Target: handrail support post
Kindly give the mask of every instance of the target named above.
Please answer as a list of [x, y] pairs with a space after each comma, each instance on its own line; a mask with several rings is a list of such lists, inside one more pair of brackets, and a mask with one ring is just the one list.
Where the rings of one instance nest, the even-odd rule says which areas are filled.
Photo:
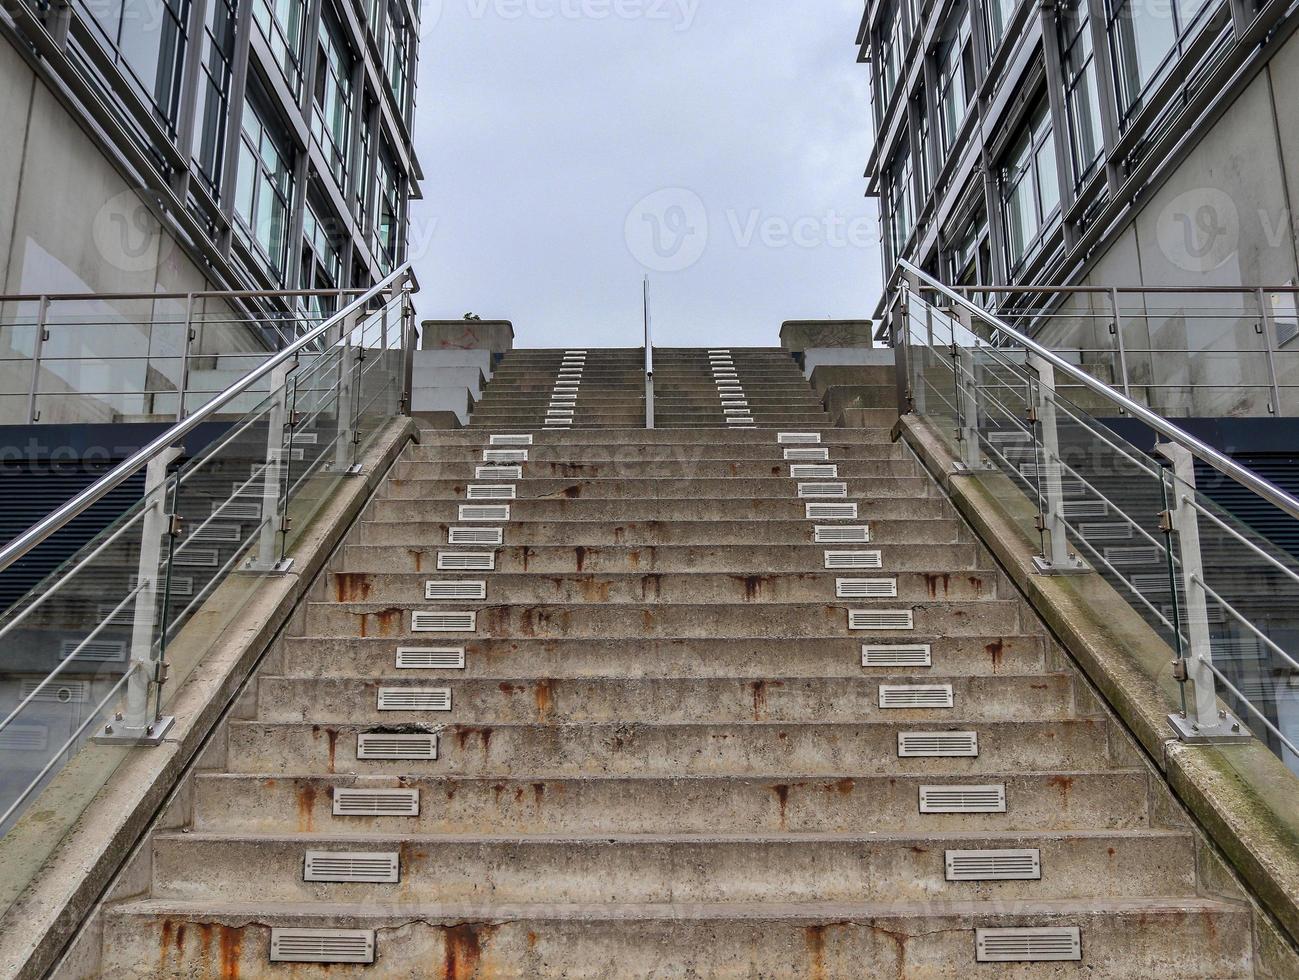
[[[977, 370], [976, 347], [958, 344], [954, 335], [953, 345], [957, 406], [960, 417], [957, 437], [960, 448], [960, 458], [952, 464], [956, 474], [970, 474], [993, 469], [982, 453], [979, 440], [979, 422], [981, 411], [980, 385]], [[971, 312], [964, 308], [958, 308], [950, 314], [973, 339], [974, 335]]]
[[1075, 574], [1089, 571], [1088, 567], [1070, 548], [1064, 511], [1062, 471], [1055, 394], [1055, 373], [1052, 364], [1029, 351], [1027, 364], [1037, 375], [1035, 406], [1038, 423], [1034, 430], [1038, 445], [1038, 477], [1043, 497], [1039, 528], [1043, 536], [1043, 555], [1034, 559], [1037, 573], [1047, 575]]
[[283, 485], [285, 457], [292, 440], [286, 438], [288, 427], [288, 389], [289, 374], [297, 364], [289, 362], [277, 366], [271, 374], [267, 430], [262, 489], [260, 526], [255, 554], [244, 567], [243, 571], [267, 574], [285, 574], [292, 568], [293, 560], [289, 558], [279, 559], [276, 544], [277, 536], [286, 529], [286, 489]]
[[1193, 499], [1196, 489], [1194, 458], [1187, 448], [1171, 443], [1162, 443], [1155, 450], [1171, 462], [1173, 499], [1165, 518], [1175, 534], [1180, 581], [1173, 584], [1181, 587], [1184, 597], [1186, 648], [1184, 671], [1179, 669], [1179, 681], [1184, 684], [1188, 681], [1193, 685], [1193, 698], [1185, 700], [1185, 711], [1171, 714], [1168, 720], [1182, 741], [1198, 744], [1228, 742], [1252, 738], [1251, 734], [1240, 720], [1219, 706], [1213, 664], [1212, 642], [1209, 628], [1202, 556], [1197, 515]]

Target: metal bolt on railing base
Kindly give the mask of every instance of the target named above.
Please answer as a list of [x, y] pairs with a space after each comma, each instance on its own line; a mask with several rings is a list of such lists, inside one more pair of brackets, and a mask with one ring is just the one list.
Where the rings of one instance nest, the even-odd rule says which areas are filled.
[[1168, 719], [1180, 740], [1189, 744], [1222, 744], [1249, 740], [1253, 738], [1252, 734], [1244, 724], [1229, 712], [1220, 710], [1217, 723], [1211, 726], [1206, 726], [1180, 713], [1169, 714]]
[[951, 463], [951, 475], [957, 476], [964, 475], [976, 475], [980, 473], [988, 473], [996, 471], [996, 467], [984, 459], [977, 466], [972, 466], [963, 461], [958, 460]]
[[1065, 562], [1055, 563], [1040, 555], [1033, 557], [1033, 565], [1036, 574], [1051, 576], [1060, 576], [1090, 573], [1092, 569], [1083, 561], [1075, 555], [1070, 555]]
[[91, 741], [97, 744], [142, 746], [155, 747], [162, 743], [175, 722], [174, 716], [163, 716], [141, 728], [130, 728], [118, 719], [108, 723], [99, 735], [92, 736]]
[[288, 574], [294, 567], [294, 558], [285, 557], [269, 565], [262, 566], [255, 557], [234, 571], [240, 574], [276, 575]]

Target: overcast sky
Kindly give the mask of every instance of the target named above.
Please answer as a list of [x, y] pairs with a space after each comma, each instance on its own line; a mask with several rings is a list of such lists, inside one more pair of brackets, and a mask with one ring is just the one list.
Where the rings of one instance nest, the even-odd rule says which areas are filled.
[[864, 198], [863, 171], [870, 147], [868, 69], [855, 63], [854, 35], [863, 9], [859, 0], [425, 0], [414, 138], [425, 173], [423, 201], [412, 203], [411, 246], [422, 288], [417, 307], [421, 318], [458, 317], [466, 312], [514, 321], [517, 346], [640, 346], [640, 282], [650, 274], [655, 346], [775, 345], [784, 319], [865, 317], [875, 308], [881, 278], [876, 207]]

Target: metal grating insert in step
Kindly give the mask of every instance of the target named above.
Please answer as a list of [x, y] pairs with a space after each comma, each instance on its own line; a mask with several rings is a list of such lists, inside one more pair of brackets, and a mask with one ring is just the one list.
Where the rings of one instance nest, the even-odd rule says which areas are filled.
[[482, 601], [486, 599], [487, 586], [485, 580], [458, 580], [436, 581], [426, 581], [425, 592], [425, 599], [431, 601], [462, 600], [477, 600]]
[[356, 756], [357, 760], [421, 760], [432, 761], [438, 759], [438, 737], [436, 733], [374, 733], [358, 733]]
[[1080, 928], [1075, 927], [1047, 927], [1043, 928], [1012, 928], [976, 929], [976, 958], [978, 962], [1045, 962], [1078, 961], [1082, 959]]
[[529, 460], [529, 449], [488, 449], [483, 451], [483, 463], [523, 463]]
[[777, 443], [781, 445], [810, 444], [819, 444], [823, 441], [820, 433], [780, 432], [777, 436]]
[[345, 963], [372, 964], [375, 959], [375, 930], [316, 929], [302, 928], [271, 928], [270, 962], [296, 963]]
[[492, 446], [512, 446], [516, 447], [533, 445], [533, 436], [530, 434], [494, 434], [489, 436], [489, 444]]
[[332, 812], [334, 816], [420, 816], [420, 791], [416, 789], [354, 789], [335, 787], [333, 791], [333, 807]]
[[482, 479], [517, 480], [522, 479], [522, 467], [517, 465], [509, 466], [500, 466], [486, 465], [477, 467], [475, 473], [475, 479]]
[[1004, 784], [984, 785], [922, 785], [919, 789], [919, 811], [923, 814], [978, 813], [1006, 813], [1006, 796]]
[[503, 528], [450, 527], [448, 531], [448, 544], [457, 544], [501, 545], [503, 541]]
[[751, 414], [747, 406], [745, 407], [724, 407], [723, 409], [724, 415], [732, 416], [737, 415], [743, 415], [747, 416]]
[[380, 687], [377, 696], [377, 710], [382, 711], [432, 711], [443, 712], [452, 710], [452, 692], [450, 688], [430, 688]]
[[952, 732], [899, 732], [898, 737], [898, 758], [970, 758], [979, 757], [977, 732], [950, 731]]
[[817, 448], [788, 448], [784, 450], [784, 460], [789, 461], [829, 461], [829, 447], [819, 447]]
[[475, 484], [467, 486], [466, 497], [470, 500], [516, 500], [517, 490], [516, 485], [510, 484], [490, 485], [486, 484]]
[[805, 519], [832, 519], [853, 520], [858, 518], [858, 504], [854, 503], [806, 503], [805, 508]]
[[493, 521], [510, 521], [511, 509], [509, 505], [473, 505], [461, 504], [458, 509], [458, 519], [466, 521], [478, 520]]
[[[816, 526], [814, 530], [814, 539], [817, 544], [828, 544], [869, 543], [870, 538], [869, 526], [848, 527]], [[807, 505], [811, 507], [838, 506], [843, 505]]]
[[894, 610], [884, 609], [848, 610], [849, 630], [894, 630], [901, 631], [914, 629], [913, 611], [909, 609]]
[[795, 479], [834, 479], [839, 476], [837, 464], [795, 464], [789, 466], [789, 477]]
[[878, 704], [881, 709], [948, 709], [954, 707], [954, 693], [951, 685], [890, 685], [880, 684], [878, 692]]
[[307, 851], [305, 855], [303, 877], [304, 882], [363, 883], [398, 883], [400, 879], [400, 861], [398, 852], [353, 852]]
[[412, 613], [411, 628], [413, 632], [474, 632], [476, 628], [476, 612], [425, 612], [417, 611]]
[[824, 566], [826, 570], [847, 569], [882, 569], [882, 555], [880, 551], [836, 551], [826, 550], [824, 554]]
[[496, 562], [495, 552], [468, 553], [444, 552], [438, 552], [437, 565], [438, 570], [465, 571], [494, 571]]
[[983, 850], [948, 850], [945, 857], [946, 877], [947, 881], [1030, 880], [1041, 880], [1040, 850], [1036, 849], [987, 849]]
[[902, 667], [906, 668], [923, 667], [927, 668], [932, 666], [931, 646], [927, 644], [891, 644], [873, 645], [867, 644], [862, 647], [862, 667], [885, 668]]
[[847, 598], [851, 599], [866, 598], [896, 598], [898, 594], [897, 582], [896, 578], [862, 579], [856, 579], [838, 578], [836, 582], [836, 598]]
[[431, 648], [399, 647], [396, 652], [395, 666], [399, 669], [464, 669], [466, 665], [466, 652], [463, 647], [449, 648]]
[[848, 497], [848, 487], [846, 482], [816, 482], [812, 483], [800, 483], [797, 486], [799, 498], [827, 498], [842, 499]]

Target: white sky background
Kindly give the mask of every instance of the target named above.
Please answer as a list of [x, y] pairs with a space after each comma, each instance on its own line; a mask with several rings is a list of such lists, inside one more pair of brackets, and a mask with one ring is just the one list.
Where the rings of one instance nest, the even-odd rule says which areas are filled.
[[863, 0], [425, 0], [415, 124], [415, 143], [425, 172], [424, 200], [412, 203], [411, 249], [422, 288], [416, 304], [421, 318], [457, 318], [466, 312], [514, 321], [518, 347], [641, 345], [640, 281], [650, 273], [655, 346], [776, 346], [781, 320], [868, 317], [878, 301], [881, 263], [875, 204], [865, 199], [862, 174], [871, 144], [868, 68], [855, 62], [854, 38]]

